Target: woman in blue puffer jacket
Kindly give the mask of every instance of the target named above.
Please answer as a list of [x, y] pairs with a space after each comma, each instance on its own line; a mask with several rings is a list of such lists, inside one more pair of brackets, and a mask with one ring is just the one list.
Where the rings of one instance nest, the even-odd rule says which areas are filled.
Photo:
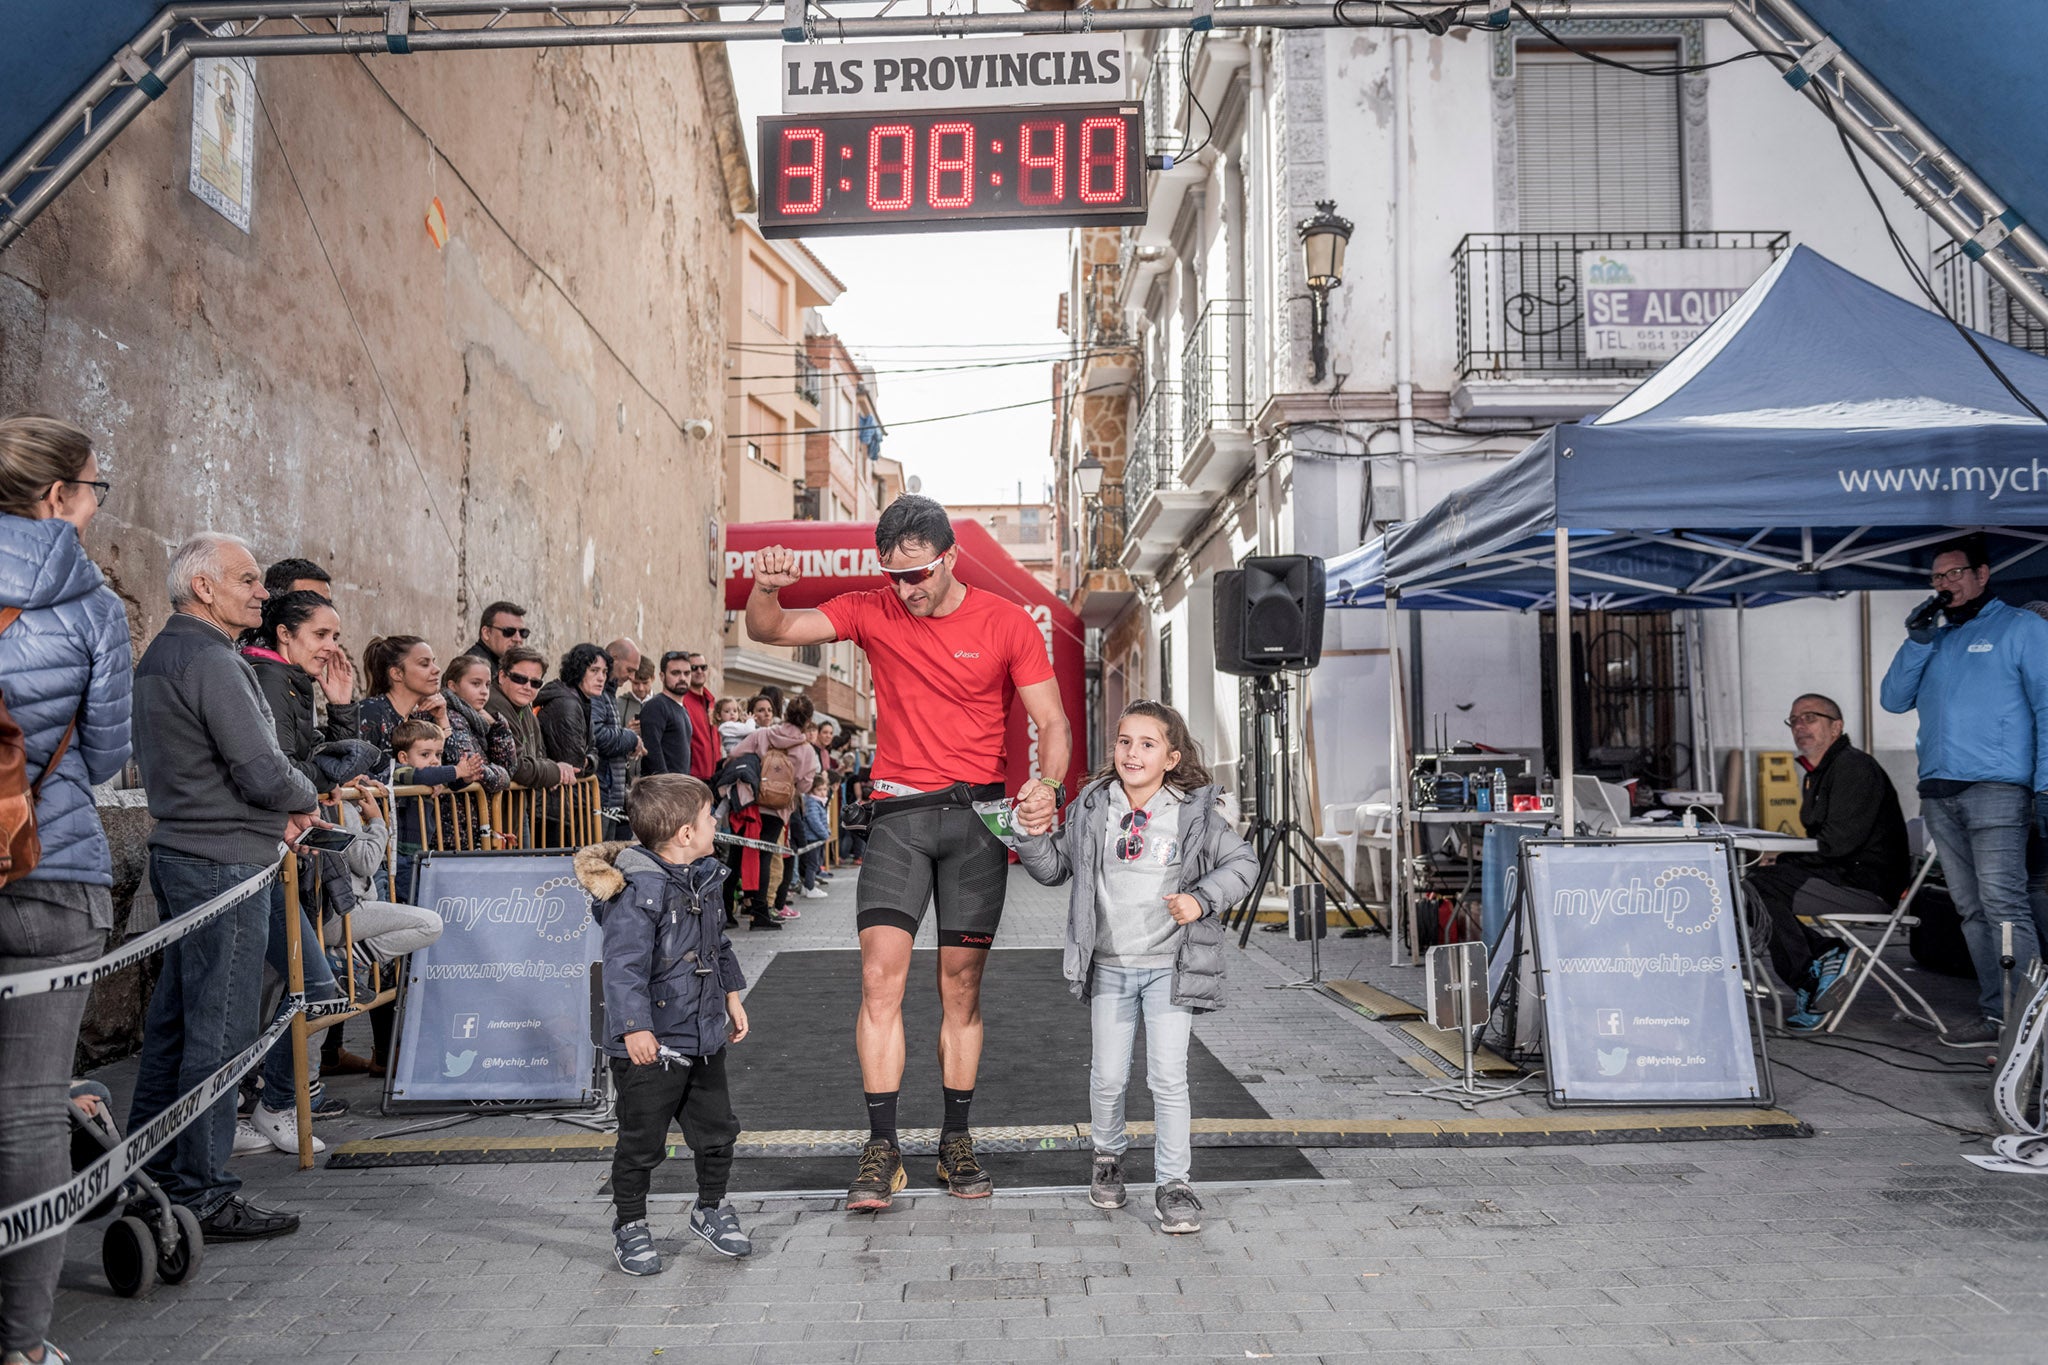
[[[0, 419], [0, 621], [0, 696], [25, 738], [27, 779], [34, 785], [62, 744], [64, 751], [35, 803], [41, 858], [33, 870], [0, 886], [0, 977], [89, 960], [101, 953], [113, 924], [111, 859], [90, 786], [118, 775], [130, 754], [131, 645], [125, 609], [85, 552], [81, 539], [107, 489], [87, 436], [71, 425], [39, 416]], [[0, 1208], [61, 1185], [71, 1177], [66, 1109], [73, 1054], [87, 991], [75, 989], [0, 998]], [[35, 1361], [61, 1358], [45, 1341], [66, 1239], [56, 1236], [0, 1259], [0, 1354]]]

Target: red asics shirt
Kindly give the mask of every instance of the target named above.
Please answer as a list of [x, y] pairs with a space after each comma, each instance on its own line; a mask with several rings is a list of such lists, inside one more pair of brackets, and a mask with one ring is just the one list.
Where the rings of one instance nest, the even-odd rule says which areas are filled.
[[1014, 691], [1054, 677], [1044, 637], [1023, 606], [970, 587], [960, 608], [940, 618], [911, 615], [890, 588], [839, 595], [820, 605], [839, 639], [854, 642], [866, 651], [874, 673], [878, 716], [874, 777], [929, 791], [957, 782], [998, 783], [1005, 781], [1005, 736]]

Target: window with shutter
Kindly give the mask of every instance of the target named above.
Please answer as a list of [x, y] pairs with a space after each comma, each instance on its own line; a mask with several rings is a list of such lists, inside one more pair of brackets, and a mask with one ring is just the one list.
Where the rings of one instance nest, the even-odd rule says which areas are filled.
[[[1573, 54], [1524, 46], [1515, 52], [1519, 229], [1523, 232], [1674, 231], [1685, 227], [1678, 81], [1666, 77], [1646, 76], [1596, 64]], [[1678, 61], [1677, 49], [1632, 47], [1609, 54], [1635, 65]]]

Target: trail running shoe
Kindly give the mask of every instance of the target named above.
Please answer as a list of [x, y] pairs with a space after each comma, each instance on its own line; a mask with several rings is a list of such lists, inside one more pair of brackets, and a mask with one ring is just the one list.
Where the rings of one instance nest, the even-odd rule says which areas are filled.
[[1808, 1009], [1825, 1015], [1840, 1007], [1851, 985], [1848, 969], [1848, 954], [1844, 948], [1834, 948], [1816, 957], [1812, 970], [1812, 980], [1808, 992]]
[[959, 1198], [974, 1199], [988, 1198], [993, 1192], [992, 1179], [980, 1165], [975, 1155], [971, 1137], [965, 1132], [942, 1138], [937, 1165], [937, 1175], [949, 1194]]
[[728, 1201], [715, 1208], [706, 1208], [700, 1205], [693, 1206], [689, 1216], [689, 1229], [722, 1255], [735, 1258], [745, 1257], [751, 1254], [752, 1248], [751, 1242], [741, 1229], [733, 1206]]
[[1785, 1015], [1784, 1026], [1786, 1031], [1791, 1034], [1811, 1034], [1823, 1030], [1829, 1016], [1825, 1013], [1815, 1011], [1811, 1009], [1802, 1009]]
[[1114, 1209], [1123, 1207], [1126, 1202], [1126, 1189], [1119, 1155], [1097, 1152], [1093, 1158], [1089, 1196], [1091, 1204], [1100, 1209]]
[[615, 1228], [615, 1258], [621, 1270], [632, 1276], [650, 1276], [661, 1272], [663, 1264], [654, 1244], [646, 1219], [638, 1219]]
[[890, 1207], [893, 1195], [904, 1188], [907, 1179], [897, 1146], [881, 1138], [870, 1138], [861, 1151], [856, 1177], [847, 1194], [846, 1205], [848, 1211], [880, 1213]]
[[1175, 1180], [1160, 1184], [1155, 1193], [1155, 1215], [1160, 1223], [1162, 1232], [1178, 1235], [1198, 1233], [1202, 1228], [1201, 1217], [1202, 1205], [1187, 1182]]

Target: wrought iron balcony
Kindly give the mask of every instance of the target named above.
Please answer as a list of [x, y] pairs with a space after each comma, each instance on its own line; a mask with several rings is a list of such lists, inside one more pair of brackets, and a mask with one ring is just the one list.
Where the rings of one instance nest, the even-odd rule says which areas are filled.
[[1653, 370], [1659, 362], [1646, 359], [1591, 359], [1585, 353], [1579, 253], [1590, 251], [1677, 249], [1768, 250], [1774, 258], [1790, 247], [1788, 233], [1767, 231], [1673, 232], [1623, 232], [1467, 234], [1454, 251], [1459, 378], [1639, 376]]
[[1162, 31], [1151, 57], [1143, 99], [1147, 153], [1154, 155], [1171, 155], [1183, 145], [1181, 122], [1185, 107], [1186, 88], [1177, 39], [1174, 34]]
[[1085, 566], [1092, 571], [1118, 568], [1127, 529], [1126, 507], [1124, 501], [1125, 485], [1120, 481], [1105, 481], [1101, 486], [1099, 497], [1088, 504], [1084, 553]]
[[819, 404], [821, 395], [821, 374], [804, 349], [799, 348], [794, 352], [796, 381], [796, 391], [799, 398], [815, 407]]
[[1965, 326], [2022, 349], [2048, 357], [2048, 324], [2035, 316], [1998, 281], [1986, 273], [1975, 269], [1958, 244], [1950, 243], [1935, 253], [1931, 280], [1949, 315]]
[[1243, 300], [1211, 300], [1202, 311], [1183, 350], [1181, 373], [1183, 449], [1191, 450], [1211, 428], [1242, 430], [1248, 422], [1243, 361], [1248, 309]]
[[1124, 480], [1127, 502], [1131, 508], [1142, 508], [1146, 500], [1156, 489], [1179, 489], [1180, 441], [1175, 412], [1178, 396], [1170, 385], [1156, 384], [1147, 395], [1131, 439]]

